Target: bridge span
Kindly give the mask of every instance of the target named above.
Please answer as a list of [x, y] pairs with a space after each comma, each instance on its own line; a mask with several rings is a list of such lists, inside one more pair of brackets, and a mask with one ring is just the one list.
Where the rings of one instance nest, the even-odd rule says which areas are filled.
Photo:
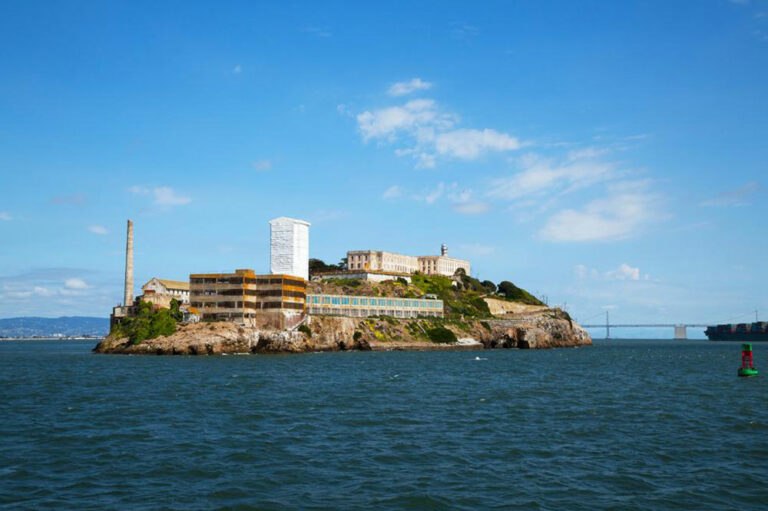
[[687, 339], [687, 328], [705, 328], [710, 325], [693, 323], [670, 324], [664, 323], [634, 324], [615, 324], [606, 323], [602, 324], [583, 324], [582, 327], [587, 328], [606, 328], [606, 339], [611, 339], [610, 332], [611, 328], [674, 328], [674, 340], [683, 340]]

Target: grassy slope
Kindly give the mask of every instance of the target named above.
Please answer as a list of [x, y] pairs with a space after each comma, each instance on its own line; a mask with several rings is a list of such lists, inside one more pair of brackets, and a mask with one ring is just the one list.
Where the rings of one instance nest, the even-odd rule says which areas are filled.
[[445, 303], [447, 318], [487, 318], [492, 316], [483, 298], [487, 297], [524, 303], [531, 305], [543, 305], [540, 301], [521, 288], [513, 287], [513, 299], [490, 293], [477, 280], [470, 277], [463, 277], [460, 286], [454, 286], [451, 278], [443, 276], [414, 274], [412, 278], [412, 284], [394, 281], [375, 283], [347, 279], [340, 281], [314, 282], [310, 283], [309, 292], [333, 294], [340, 294], [360, 296], [383, 296], [409, 298], [416, 298], [428, 294], [434, 294]]

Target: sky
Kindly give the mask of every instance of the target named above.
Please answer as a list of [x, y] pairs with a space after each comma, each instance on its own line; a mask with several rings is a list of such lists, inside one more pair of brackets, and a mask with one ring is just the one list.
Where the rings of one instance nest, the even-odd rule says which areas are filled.
[[768, 0], [709, 0], [686, 2], [386, 2], [4, 2], [0, 8], [0, 317], [78, 315], [105, 316], [121, 300], [126, 218], [134, 219], [136, 289], [152, 277], [186, 280], [189, 273], [269, 268], [269, 219], [286, 215], [310, 221], [310, 256], [336, 263], [348, 250], [377, 249], [416, 255], [436, 254], [445, 242], [453, 256], [471, 259], [473, 276], [498, 282], [506, 279], [566, 309], [580, 322], [601, 322], [608, 310], [614, 323], [750, 321], [756, 309], [768, 318], [768, 273], [765, 268], [768, 158]]

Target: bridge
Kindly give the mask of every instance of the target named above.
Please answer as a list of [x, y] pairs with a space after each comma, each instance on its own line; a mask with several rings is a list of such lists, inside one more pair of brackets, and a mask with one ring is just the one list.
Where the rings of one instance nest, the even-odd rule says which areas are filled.
[[683, 340], [687, 339], [687, 328], [705, 328], [711, 325], [701, 324], [695, 324], [691, 323], [687, 324], [659, 324], [655, 323], [651, 324], [614, 324], [607, 323], [603, 324], [585, 324], [580, 326], [587, 328], [606, 328], [606, 339], [610, 339], [610, 332], [611, 328], [670, 328], [674, 329], [674, 340]]
[[[687, 339], [687, 328], [705, 328], [708, 326], [716, 324], [726, 324], [735, 319], [743, 318], [746, 314], [741, 314], [728, 320], [719, 322], [714, 322], [709, 324], [689, 323], [677, 323], [673, 324], [661, 323], [646, 323], [642, 324], [638, 323], [624, 324], [610, 324], [610, 318], [609, 311], [605, 310], [605, 323], [597, 324], [582, 324], [581, 326], [587, 328], [605, 328], [606, 332], [606, 340], [611, 338], [610, 332], [612, 328], [672, 328], [674, 332], [674, 340], [681, 340]], [[751, 315], [754, 312], [756, 323], [758, 320], [758, 310], [747, 313]], [[596, 317], [596, 315], [586, 319], [588, 320]], [[597, 314], [602, 316], [602, 313]]]

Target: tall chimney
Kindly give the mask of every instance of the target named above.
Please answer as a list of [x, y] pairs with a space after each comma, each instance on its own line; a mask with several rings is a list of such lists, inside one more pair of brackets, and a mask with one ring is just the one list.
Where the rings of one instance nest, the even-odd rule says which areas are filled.
[[443, 256], [447, 256], [448, 254], [448, 249], [446, 244], [442, 244], [441, 247], [441, 255]]
[[132, 220], [128, 220], [127, 223], [126, 257], [125, 264], [125, 277], [124, 300], [124, 306], [128, 307], [133, 305], [134, 301], [133, 294], [133, 224]]

